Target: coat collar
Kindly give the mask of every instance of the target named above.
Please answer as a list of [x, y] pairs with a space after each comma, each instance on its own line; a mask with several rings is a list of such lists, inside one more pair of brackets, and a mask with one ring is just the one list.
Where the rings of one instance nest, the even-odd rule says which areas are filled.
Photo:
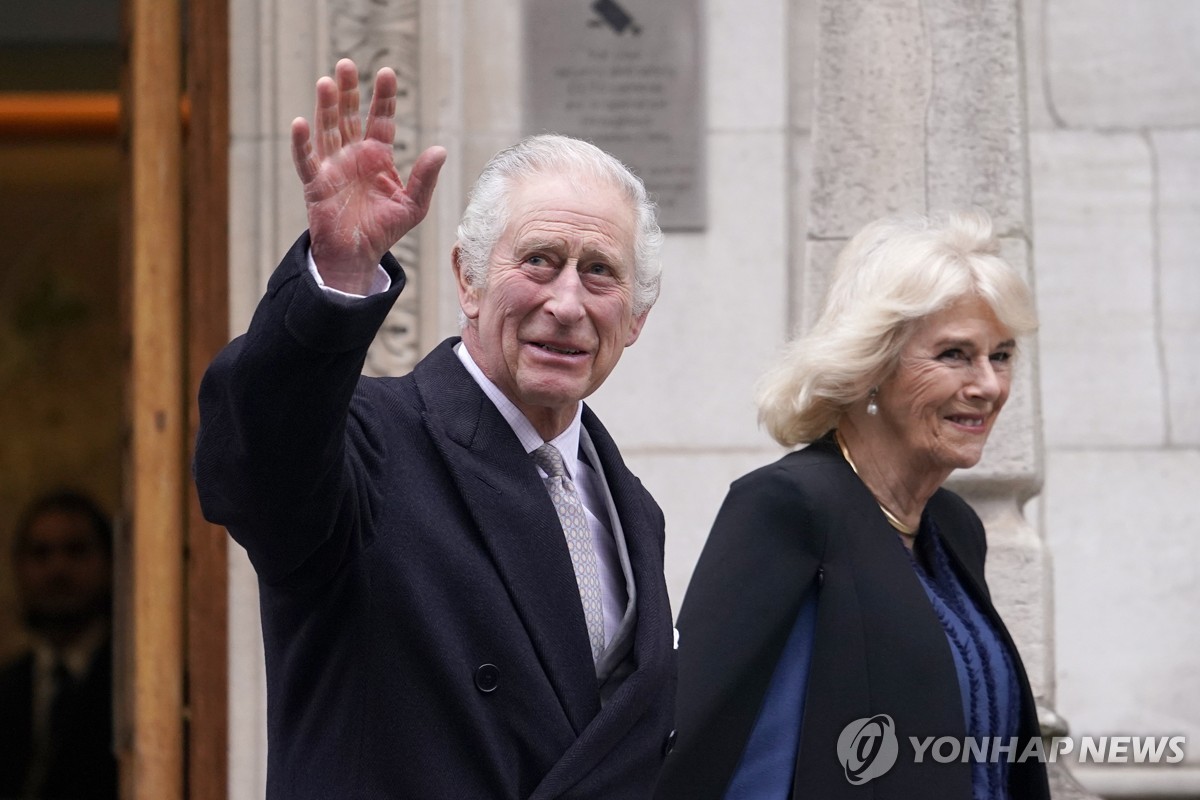
[[451, 350], [458, 339], [444, 340], [412, 373], [421, 400], [423, 421], [431, 439], [435, 442], [494, 562], [536, 651], [540, 662], [573, 728], [579, 733], [600, 708], [599, 693], [569, 553], [550, 498], [544, 490], [534, 464], [503, 417], [476, 384]]

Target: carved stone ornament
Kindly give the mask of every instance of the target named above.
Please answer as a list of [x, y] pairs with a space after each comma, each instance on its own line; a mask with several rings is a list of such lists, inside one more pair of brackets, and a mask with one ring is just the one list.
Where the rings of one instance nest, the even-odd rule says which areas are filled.
[[[332, 61], [345, 57], [353, 59], [359, 67], [361, 97], [369, 98], [375, 73], [384, 66], [392, 67], [398, 79], [394, 157], [399, 174], [407, 176], [418, 152], [419, 20], [419, 0], [328, 0]], [[419, 256], [420, 230], [419, 226], [394, 246], [391, 251], [404, 267], [407, 278], [406, 286], [369, 349], [363, 373], [374, 376], [399, 376], [412, 370], [420, 356], [419, 326], [420, 288]]]

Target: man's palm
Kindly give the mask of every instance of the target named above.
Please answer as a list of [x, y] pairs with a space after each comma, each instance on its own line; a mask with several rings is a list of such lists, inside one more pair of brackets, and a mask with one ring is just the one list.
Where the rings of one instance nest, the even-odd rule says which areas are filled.
[[437, 146], [427, 150], [415, 161], [407, 186], [396, 171], [392, 154], [396, 84], [394, 72], [385, 68], [377, 74], [365, 131], [359, 120], [357, 70], [352, 61], [343, 60], [336, 66], [336, 81], [324, 77], [317, 83], [317, 105], [312, 132], [306, 120], [299, 118], [292, 125], [293, 159], [304, 188], [314, 260], [327, 285], [362, 293], [384, 253], [423, 219], [428, 210], [445, 151]]

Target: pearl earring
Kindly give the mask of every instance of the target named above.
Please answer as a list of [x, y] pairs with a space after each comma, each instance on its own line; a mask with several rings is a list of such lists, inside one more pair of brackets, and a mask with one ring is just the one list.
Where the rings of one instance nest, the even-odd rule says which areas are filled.
[[877, 416], [879, 409], [876, 400], [876, 396], [878, 393], [878, 388], [872, 388], [869, 394], [867, 407], [866, 408], [867, 413], [872, 416]]

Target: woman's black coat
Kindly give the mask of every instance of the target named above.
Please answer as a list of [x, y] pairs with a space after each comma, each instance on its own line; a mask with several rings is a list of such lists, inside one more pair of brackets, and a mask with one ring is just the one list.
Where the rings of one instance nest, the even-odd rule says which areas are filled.
[[[931, 798], [950, 800], [972, 796], [969, 763], [933, 763], [928, 750], [918, 765], [909, 737], [966, 737], [965, 724], [954, 661], [943, 629], [901, 543], [868, 490], [843, 457], [831, 436], [734, 481], [696, 568], [679, 617], [678, 739], [666, 763], [656, 796], [662, 800], [722, 798], [750, 734], [777, 661], [803, 602], [816, 592], [818, 609], [793, 793], [794, 798]], [[1016, 667], [1020, 691], [1019, 756], [1038, 729], [1035, 706], [1026, 675], [1010, 637], [992, 605], [984, 577], [986, 542], [980, 519], [960, 497], [942, 488], [933, 495], [926, 509], [965, 588], [997, 630]], [[893, 719], [900, 750], [895, 765], [882, 776], [856, 786], [849, 782], [835, 745], [847, 723], [885, 713]], [[1013, 800], [1050, 797], [1043, 763], [1030, 759], [1010, 766], [1009, 785]], [[923, 532], [916, 547], [931, 546]]]

